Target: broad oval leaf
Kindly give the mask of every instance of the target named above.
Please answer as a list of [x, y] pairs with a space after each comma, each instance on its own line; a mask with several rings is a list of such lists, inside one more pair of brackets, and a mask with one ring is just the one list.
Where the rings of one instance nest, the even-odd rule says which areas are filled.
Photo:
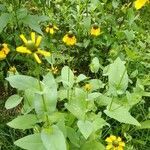
[[24, 97], [20, 97], [20, 96], [15, 94], [15, 95], [10, 96], [7, 100], [5, 104], [5, 108], [8, 109], [10, 109], [15, 107], [19, 104], [20, 104], [23, 98]]
[[43, 144], [41, 139], [40, 134], [31, 134], [33, 135], [29, 135], [22, 138], [14, 142], [14, 144], [23, 149], [30, 150], [46, 150]]
[[93, 125], [90, 121], [84, 120], [86, 121], [81, 120], [80, 119], [77, 123], [78, 126], [80, 131], [85, 138], [86, 139], [90, 136], [93, 131]]
[[9, 126], [16, 129], [24, 129], [22, 130], [26, 129], [29, 129], [34, 127], [37, 122], [39, 122], [39, 121], [36, 115], [31, 114], [27, 114], [25, 115], [19, 116], [10, 122], [6, 124]]
[[39, 90], [39, 81], [35, 78], [29, 76], [23, 75], [13, 75], [15, 76], [11, 76], [5, 79], [8, 80], [10, 84], [13, 88], [18, 88], [16, 89], [23, 90], [30, 89]]
[[68, 66], [64, 66], [61, 71], [61, 76], [62, 82], [64, 87], [67, 88], [69, 87], [70, 88], [73, 86], [74, 82], [74, 75], [72, 71]]
[[104, 113], [111, 118], [112, 118], [122, 123], [130, 124], [138, 126], [140, 126], [140, 124], [134, 117], [130, 116], [132, 115], [128, 112], [129, 111], [124, 108], [118, 105], [118, 108], [116, 108], [112, 110], [105, 110]]
[[41, 138], [46, 149], [47, 150], [67, 150], [66, 145], [65, 138], [62, 132], [57, 126], [53, 125], [52, 128], [43, 129], [41, 133]]

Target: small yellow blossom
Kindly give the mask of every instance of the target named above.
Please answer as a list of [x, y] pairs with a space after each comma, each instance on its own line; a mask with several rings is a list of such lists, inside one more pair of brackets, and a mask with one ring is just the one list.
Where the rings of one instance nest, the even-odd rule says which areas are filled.
[[150, 2], [149, 0], [136, 0], [134, 3], [135, 7], [137, 10], [142, 8], [147, 2]]
[[106, 146], [106, 150], [124, 150], [125, 144], [120, 137], [117, 137], [113, 135], [110, 135], [110, 137], [107, 137], [105, 141], [109, 144]]
[[11, 66], [13, 67], [10, 67], [8, 72], [15, 75], [17, 71], [16, 67], [15, 66]]
[[87, 92], [91, 90], [92, 89], [92, 85], [90, 84], [85, 84], [84, 88]]
[[5, 44], [0, 44], [0, 60], [1, 60], [5, 59], [10, 50], [7, 45], [8, 44], [3, 43]]
[[76, 37], [72, 34], [74, 33], [70, 32], [68, 33], [63, 37], [63, 41], [66, 45], [71, 46], [75, 45], [76, 43]]
[[57, 74], [58, 72], [58, 68], [57, 67], [53, 67], [52, 65], [51, 69], [47, 69], [47, 70], [52, 72], [53, 74]]
[[50, 52], [45, 51], [40, 49], [39, 46], [41, 42], [42, 38], [42, 36], [37, 36], [36, 38], [35, 32], [31, 32], [31, 40], [27, 40], [23, 34], [20, 35], [20, 37], [22, 40], [24, 44], [23, 45], [16, 48], [16, 51], [20, 53], [32, 54], [37, 62], [37, 63], [41, 63], [41, 58], [40, 60], [39, 55], [48, 56], [50, 56]]
[[52, 36], [54, 34], [57, 29], [58, 31], [58, 27], [54, 25], [51, 24], [47, 26], [45, 30], [46, 32], [51, 34]]
[[90, 32], [92, 36], [99, 36], [101, 34], [100, 27], [99, 29], [98, 25], [94, 24], [96, 25], [93, 25]]

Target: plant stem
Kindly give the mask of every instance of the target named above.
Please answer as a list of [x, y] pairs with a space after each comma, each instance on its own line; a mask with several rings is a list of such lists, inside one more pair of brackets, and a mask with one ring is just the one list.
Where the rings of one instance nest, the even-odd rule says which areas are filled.
[[[42, 97], [42, 101], [44, 106], [44, 110], [46, 113], [46, 119], [49, 126], [50, 126], [50, 122], [48, 117], [48, 113], [47, 115], [48, 111], [45, 100], [43, 93], [41, 96]], [[40, 75], [39, 74], [40, 70], [40, 66], [38, 66], [38, 72], [39, 70], [38, 75], [38, 79], [40, 92], [41, 91], [43, 90], [40, 82]]]

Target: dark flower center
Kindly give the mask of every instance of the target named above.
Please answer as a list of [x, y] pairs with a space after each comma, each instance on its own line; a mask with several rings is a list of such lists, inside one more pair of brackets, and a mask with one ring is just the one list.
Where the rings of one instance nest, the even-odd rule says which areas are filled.
[[53, 25], [51, 24], [50, 23], [49, 28], [53, 28]]
[[37, 51], [37, 47], [36, 47], [34, 42], [30, 40], [26, 43], [25, 47], [26, 45], [27, 49], [28, 49], [34, 52]]
[[118, 147], [119, 146], [119, 142], [117, 141], [113, 141], [113, 146]]
[[93, 25], [93, 27], [95, 30], [98, 29], [98, 25]]
[[74, 36], [72, 33], [68, 33], [68, 37], [71, 38]]

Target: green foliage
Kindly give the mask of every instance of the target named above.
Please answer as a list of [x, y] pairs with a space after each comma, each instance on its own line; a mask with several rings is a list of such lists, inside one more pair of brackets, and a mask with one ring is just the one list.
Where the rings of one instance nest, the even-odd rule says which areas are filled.
[[[6, 124], [10, 127], [27, 131], [27, 136], [23, 135], [12, 140], [15, 145], [23, 149], [30, 150], [91, 150], [106, 149], [106, 144], [105, 139], [111, 135], [120, 136], [126, 144], [125, 150], [132, 150], [136, 149], [143, 150], [147, 149], [149, 140], [148, 129], [149, 131], [149, 104], [150, 88], [149, 71], [150, 67], [149, 62], [150, 51], [149, 20], [149, 4], [147, 3], [140, 10], [136, 10], [133, 2], [114, 0], [110, 1], [106, 0], [98, 1], [100, 0], [56, 0], [52, 1], [40, 0], [26, 1], [24, 0], [0, 1], [0, 44], [7, 43], [10, 50], [9, 54], [3, 59], [0, 58], [0, 81], [7, 94], [12, 87], [14, 91], [10, 96], [5, 103], [5, 108], [11, 110], [19, 106], [19, 114]], [[33, 37], [28, 37], [29, 33], [35, 31], [43, 37], [40, 49], [45, 50], [51, 53], [51, 57], [43, 57], [37, 52], [35, 44], [39, 39], [35, 42]], [[20, 45], [26, 46], [29, 49], [28, 43], [33, 42], [35, 47], [32, 50], [32, 54], [21, 54], [17, 53], [16, 48]], [[75, 37], [76, 41], [73, 46], [65, 45], [63, 38], [69, 31], [69, 38]], [[100, 35], [92, 35], [91, 31], [96, 25], [100, 31]], [[42, 60], [42, 64], [37, 64], [32, 57], [36, 54]], [[29, 41], [22, 43], [18, 36], [23, 33]], [[53, 27], [49, 32], [46, 32], [47, 27]], [[12, 66], [16, 66], [16, 70], [11, 68]], [[2, 53], [0, 46], [0, 57]], [[3, 146], [2, 149], [7, 149]]]

